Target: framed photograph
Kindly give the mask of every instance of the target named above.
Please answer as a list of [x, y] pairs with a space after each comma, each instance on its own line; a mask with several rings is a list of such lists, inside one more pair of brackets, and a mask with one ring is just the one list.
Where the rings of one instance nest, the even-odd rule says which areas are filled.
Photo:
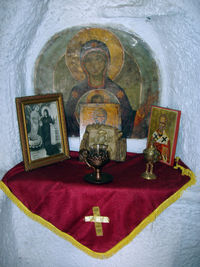
[[92, 124], [102, 124], [111, 126], [115, 127], [120, 130], [121, 130], [121, 117], [120, 106], [119, 104], [103, 103], [93, 103], [91, 104], [81, 104], [80, 107], [80, 139], [81, 141], [87, 126], [87, 125]]
[[67, 135], [65, 118], [63, 104], [63, 99], [62, 94], [57, 93], [55, 94], [51, 94], [21, 97], [16, 98], [16, 104], [19, 128], [23, 156], [25, 168], [26, 171], [67, 159], [69, 158], [69, 149]]
[[148, 134], [148, 143], [149, 145], [150, 141], [154, 141], [155, 143], [154, 144], [161, 154], [161, 159], [160, 161], [166, 164], [171, 166], [174, 164], [174, 160], [175, 154], [178, 135], [179, 125], [180, 121], [181, 111], [162, 107], [156, 106], [153, 105], [151, 109], [151, 113], [149, 129]]

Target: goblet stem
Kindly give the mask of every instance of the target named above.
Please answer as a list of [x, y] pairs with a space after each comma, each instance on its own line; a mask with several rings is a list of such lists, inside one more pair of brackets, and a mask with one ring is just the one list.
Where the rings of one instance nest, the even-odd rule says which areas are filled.
[[96, 168], [96, 180], [100, 180], [101, 179], [100, 174], [100, 169], [98, 168]]

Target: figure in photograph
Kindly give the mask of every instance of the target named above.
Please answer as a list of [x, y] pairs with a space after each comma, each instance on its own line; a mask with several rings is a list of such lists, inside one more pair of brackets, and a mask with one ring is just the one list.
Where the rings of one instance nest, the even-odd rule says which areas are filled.
[[170, 140], [166, 132], [167, 122], [167, 117], [165, 114], [161, 114], [159, 117], [159, 125], [157, 130], [153, 132], [151, 140], [153, 140], [155, 145], [155, 146], [160, 153], [163, 161], [169, 163], [170, 161]]
[[93, 114], [93, 119], [96, 124], [98, 123], [99, 124], [105, 124], [107, 119], [107, 114], [106, 110], [102, 108], [99, 108], [95, 110]]
[[46, 153], [48, 156], [53, 155], [59, 153], [59, 150], [57, 145], [52, 145], [51, 138], [51, 124], [53, 125], [55, 123], [55, 119], [52, 119], [47, 108], [46, 107], [43, 111], [43, 115], [41, 119], [41, 131], [42, 135], [43, 145], [46, 151]]
[[[133, 128], [139, 125], [140, 123], [145, 117], [150, 110], [150, 105], [143, 105], [137, 110], [133, 110], [124, 89], [122, 88], [111, 79], [110, 79], [108, 75], [108, 71], [110, 64], [110, 54], [109, 50], [107, 46], [104, 42], [97, 40], [91, 40], [83, 44], [81, 48], [80, 55], [80, 64], [82, 69], [85, 74], [85, 80], [80, 83], [72, 88], [66, 107], [67, 121], [68, 132], [70, 136], [79, 136], [79, 123], [77, 119], [76, 108], [79, 103], [80, 99], [89, 91], [96, 90], [102, 90], [107, 91], [113, 95], [117, 100], [120, 105], [121, 111], [122, 131], [124, 137], [131, 137], [133, 133]], [[99, 101], [100, 98], [96, 98], [95, 101]], [[147, 111], [147, 106], [149, 108]], [[144, 106], [146, 109], [145, 111]], [[94, 97], [93, 100], [94, 103]]]
[[[35, 104], [31, 109], [31, 106], [26, 107], [28, 108], [30, 113], [29, 115], [26, 119], [27, 119], [27, 124], [26, 122], [28, 134], [29, 148], [32, 150], [37, 150], [41, 148], [43, 143], [40, 131], [40, 122], [39, 105]], [[27, 113], [26, 116], [28, 115]], [[28, 118], [29, 117], [29, 120]]]
[[105, 103], [107, 104], [95, 103], [91, 103], [87, 104], [84, 104], [80, 106], [80, 139], [82, 139], [82, 137], [85, 131], [86, 126], [91, 124], [98, 125], [109, 125], [117, 128], [121, 131], [121, 115], [120, 108], [119, 104], [111, 104]]

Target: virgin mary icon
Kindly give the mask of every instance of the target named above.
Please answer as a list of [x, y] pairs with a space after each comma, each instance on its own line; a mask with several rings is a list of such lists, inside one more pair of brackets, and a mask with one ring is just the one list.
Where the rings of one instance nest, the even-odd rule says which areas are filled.
[[[130, 103], [126, 94], [123, 88], [122, 88], [108, 77], [108, 72], [110, 61], [110, 53], [108, 48], [104, 42], [96, 40], [90, 40], [83, 45], [81, 49], [80, 56], [80, 61], [82, 69], [85, 74], [85, 79], [80, 83], [72, 88], [66, 107], [68, 118], [67, 117], [68, 132], [70, 136], [79, 136], [79, 125], [77, 119], [76, 107], [79, 101], [88, 91], [103, 90], [105, 95], [107, 91], [113, 95], [113, 99], [117, 99], [117, 101], [120, 105], [122, 118], [122, 130], [125, 136], [127, 137], [131, 135], [133, 127], [133, 123], [136, 112], [131, 107]], [[98, 94], [96, 94], [97, 99]]]

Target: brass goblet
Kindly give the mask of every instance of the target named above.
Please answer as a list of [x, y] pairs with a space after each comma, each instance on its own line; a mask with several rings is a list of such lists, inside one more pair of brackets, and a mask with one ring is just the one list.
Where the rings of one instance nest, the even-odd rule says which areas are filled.
[[146, 170], [143, 174], [142, 172], [142, 177], [148, 180], [152, 180], [157, 178], [155, 174], [153, 172], [153, 164], [157, 162], [157, 161], [161, 159], [161, 157], [160, 153], [155, 147], [153, 142], [151, 142], [149, 147], [143, 150], [144, 157], [147, 163], [146, 164]]
[[79, 151], [79, 158], [85, 162], [88, 166], [94, 169], [94, 172], [86, 175], [84, 176], [84, 180], [90, 183], [98, 184], [102, 184], [112, 182], [113, 178], [110, 174], [101, 172], [102, 167], [107, 163], [109, 162], [109, 154], [107, 149], [107, 145], [100, 144], [96, 144], [91, 146], [90, 146], [88, 150], [84, 149]]

